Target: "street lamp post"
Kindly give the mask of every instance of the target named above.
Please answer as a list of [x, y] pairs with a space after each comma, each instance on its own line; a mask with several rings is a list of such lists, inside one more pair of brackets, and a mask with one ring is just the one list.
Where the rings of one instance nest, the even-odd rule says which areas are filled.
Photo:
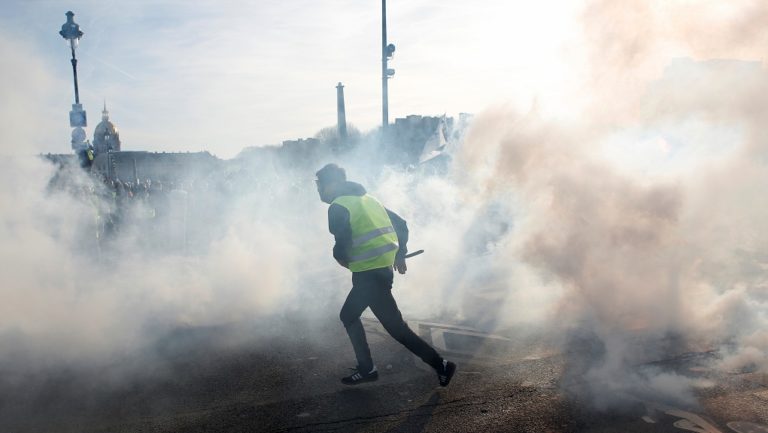
[[387, 37], [386, 14], [386, 0], [382, 0], [382, 93], [383, 97], [382, 106], [382, 135], [386, 138], [388, 126], [388, 79], [395, 75], [395, 69], [388, 69], [388, 60], [393, 57], [395, 50], [394, 44], [388, 44]]
[[79, 97], [79, 92], [77, 74], [77, 61], [75, 51], [80, 39], [84, 34], [80, 29], [79, 25], [73, 21], [74, 14], [71, 10], [66, 13], [67, 20], [62, 26], [59, 34], [69, 43], [72, 57], [71, 61], [73, 72], [75, 97], [75, 101], [70, 112], [70, 125], [73, 129], [72, 134], [72, 148], [76, 153], [82, 154], [88, 151], [88, 144], [86, 141], [86, 134], [83, 128], [87, 126], [87, 120], [86, 113], [83, 109]]

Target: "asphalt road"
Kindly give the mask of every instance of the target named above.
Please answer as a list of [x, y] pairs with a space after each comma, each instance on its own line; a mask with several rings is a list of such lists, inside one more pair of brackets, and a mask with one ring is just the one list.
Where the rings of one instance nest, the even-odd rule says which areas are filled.
[[659, 368], [698, 377], [709, 384], [696, 391], [697, 403], [683, 407], [630, 395], [615, 396], [622, 403], [608, 410], [599, 411], [581, 389], [584, 379], [564, 374], [572, 361], [569, 355], [534, 336], [490, 335], [451, 325], [410, 322], [412, 327], [461, 365], [449, 388], [439, 388], [435, 374], [385, 334], [376, 321], [366, 320], [372, 352], [380, 373], [379, 381], [354, 387], [340, 385], [339, 379], [353, 363], [352, 351], [338, 320], [307, 320], [285, 317], [267, 324], [172, 329], [139, 354], [127, 354], [96, 365], [51, 367], [43, 374], [20, 373], [9, 366], [0, 366], [0, 432], [449, 432], [740, 432], [768, 432], [768, 384], [765, 377], [752, 371], [727, 374], [709, 368], [712, 352], [688, 353], [655, 362]]

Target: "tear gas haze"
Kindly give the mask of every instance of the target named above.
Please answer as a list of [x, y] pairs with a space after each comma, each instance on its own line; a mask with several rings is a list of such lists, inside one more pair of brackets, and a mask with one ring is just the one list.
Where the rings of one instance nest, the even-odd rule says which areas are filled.
[[[275, 157], [237, 158], [227, 171], [193, 174], [200, 192], [185, 224], [184, 248], [172, 249], [173, 235], [164, 232], [148, 242], [140, 224], [127, 225], [102, 248], [93, 240], [96, 215], [110, 206], [100, 186], [78, 170], [67, 171], [61, 188], [50, 187], [56, 170], [41, 158], [13, 157], [0, 168], [0, 253], [4, 270], [0, 276], [0, 366], [7, 371], [43, 372], [55, 365], [112, 361], [131, 351], [152, 351], [156, 341], [173, 328], [233, 325], [240, 331], [233, 344], [249, 344], [249, 332], [291, 333], [283, 318], [294, 313], [310, 320], [336, 316], [348, 285], [347, 272], [333, 262], [325, 212], [313, 185], [313, 172], [330, 160], [346, 168], [349, 179], [362, 182], [371, 193], [409, 222], [411, 248], [427, 250], [394, 285], [405, 318], [461, 324], [514, 337], [524, 327], [557, 338], [568, 360], [562, 383], [569, 391], [586, 393], [599, 408], [623, 402], [621, 396], [691, 402], [699, 381], [647, 364], [688, 350], [723, 349], [720, 367], [728, 371], [749, 368], [768, 373], [768, 286], [766, 282], [768, 205], [763, 186], [768, 184], [763, 126], [768, 123], [768, 72], [760, 61], [768, 33], [761, 24], [768, 8], [757, 2], [698, 2], [676, 1], [591, 1], [582, 11], [583, 38], [571, 41], [575, 84], [557, 108], [538, 103], [529, 111], [497, 106], [479, 114], [448, 146], [452, 158], [444, 173], [381, 163], [376, 133], [364, 135], [355, 148], [340, 154], [321, 153], [309, 160], [285, 161]], [[0, 132], [1, 144], [35, 142], [31, 118], [19, 128]], [[30, 87], [50, 79], [42, 72], [24, 77]], [[37, 73], [43, 68], [30, 62], [28, 69]], [[562, 117], [563, 106], [574, 109]]]

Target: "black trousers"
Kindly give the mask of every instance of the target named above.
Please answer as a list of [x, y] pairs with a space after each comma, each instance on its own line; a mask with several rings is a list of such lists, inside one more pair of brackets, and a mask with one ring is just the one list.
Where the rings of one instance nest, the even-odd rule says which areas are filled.
[[389, 334], [429, 365], [436, 369], [442, 365], [442, 358], [434, 349], [411, 330], [404, 321], [391, 292], [393, 280], [393, 270], [389, 267], [360, 272], [354, 272], [352, 276], [353, 287], [348, 295], [340, 313], [340, 318], [346, 329], [351, 341], [357, 360], [359, 369], [364, 372], [370, 371], [374, 367], [363, 326], [360, 317], [364, 310], [369, 307]]

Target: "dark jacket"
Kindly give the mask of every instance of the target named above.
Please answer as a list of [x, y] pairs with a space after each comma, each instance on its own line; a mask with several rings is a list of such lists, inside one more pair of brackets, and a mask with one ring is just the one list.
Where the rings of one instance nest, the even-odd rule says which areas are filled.
[[[349, 264], [349, 253], [352, 243], [352, 232], [350, 222], [350, 217], [348, 209], [338, 204], [331, 204], [328, 209], [328, 215], [329, 231], [335, 236], [335, 244], [333, 250], [333, 255], [336, 260], [345, 265]], [[406, 221], [390, 210], [385, 208], [392, 224], [398, 239], [399, 249], [397, 253], [397, 258], [402, 258], [407, 254], [408, 230]], [[360, 184], [353, 182], [345, 182], [339, 196], [362, 196], [366, 194], [365, 188]]]

